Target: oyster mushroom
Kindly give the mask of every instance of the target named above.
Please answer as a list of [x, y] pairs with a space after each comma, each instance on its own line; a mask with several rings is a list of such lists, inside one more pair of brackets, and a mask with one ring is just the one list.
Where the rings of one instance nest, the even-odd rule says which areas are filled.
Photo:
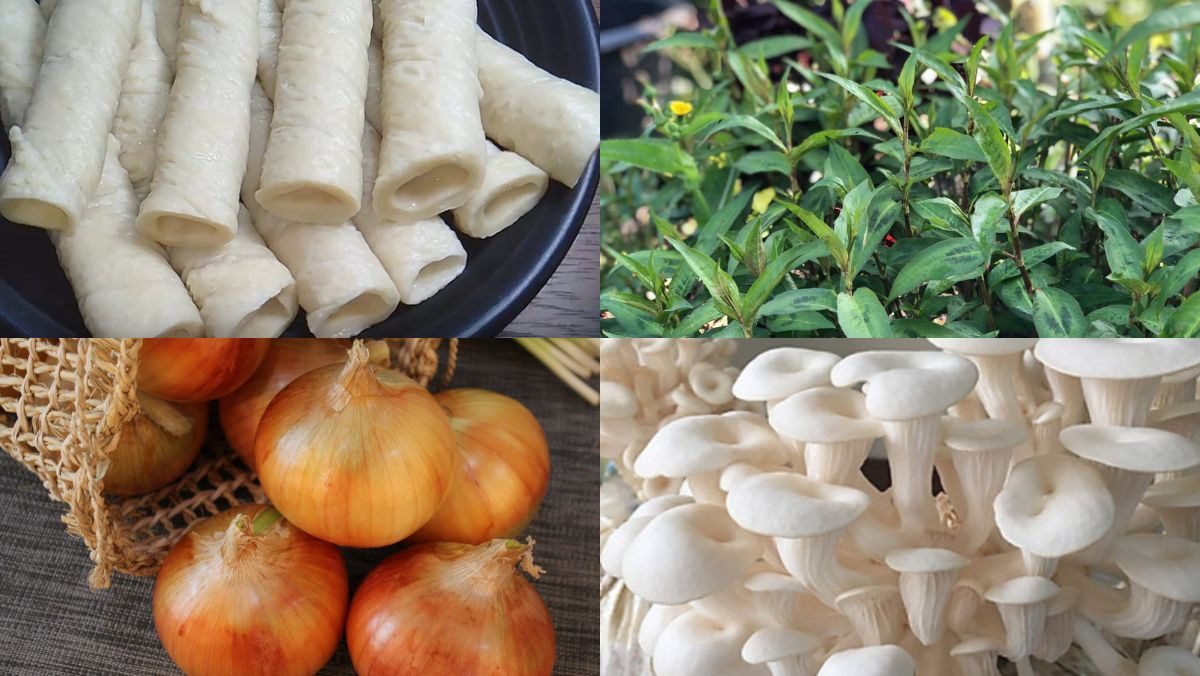
[[818, 637], [808, 633], [782, 628], [766, 627], [754, 632], [743, 646], [741, 654], [743, 660], [750, 664], [767, 666], [772, 676], [812, 676], [815, 672], [814, 662], [816, 652], [821, 648], [821, 642]]
[[979, 375], [975, 390], [980, 402], [990, 418], [1013, 421], [1023, 425], [1025, 419], [1018, 395], [1024, 387], [1020, 382], [1023, 376], [1023, 359], [1025, 351], [1036, 344], [1036, 339], [995, 339], [987, 340], [965, 339], [944, 339], [930, 338], [929, 342], [943, 350], [959, 354], [967, 358], [977, 367]]
[[771, 426], [781, 435], [804, 443], [806, 474], [812, 478], [843, 485], [863, 464], [875, 440], [882, 435], [882, 426], [867, 413], [865, 397], [859, 391], [827, 387], [817, 387], [790, 396], [777, 403], [768, 414]]
[[[1172, 536], [1153, 534], [1133, 534], [1120, 537], [1114, 543], [1113, 554], [1116, 565], [1129, 580], [1129, 592], [1125, 595], [1116, 596], [1097, 589], [1098, 583], [1087, 579], [1074, 583], [1081, 587], [1080, 610], [1087, 618], [1117, 636], [1141, 639], [1154, 638], [1177, 630], [1184, 625], [1194, 604], [1200, 600], [1200, 544]], [[1070, 580], [1079, 581], [1079, 576], [1071, 576]]]
[[740, 529], [721, 508], [714, 505], [698, 503], [675, 507], [655, 516], [625, 547], [618, 572], [630, 590], [642, 598], [653, 603], [679, 604], [705, 597], [728, 586], [743, 576], [757, 559], [761, 550], [758, 538]]
[[828, 385], [830, 371], [840, 359], [838, 355], [822, 351], [799, 348], [775, 348], [761, 353], [747, 363], [734, 383], [732, 389], [733, 395], [744, 402], [765, 402], [768, 409], [789, 396], [808, 389]]
[[1003, 419], [989, 419], [974, 421], [961, 421], [946, 419], [943, 423], [942, 443], [951, 450], [950, 456], [961, 495], [955, 494], [956, 503], [960, 501], [965, 513], [965, 522], [956, 537], [961, 551], [972, 552], [985, 542], [993, 526], [993, 501], [1004, 486], [1013, 449], [1026, 440], [1028, 435], [1024, 426]]
[[733, 676], [769, 676], [770, 672], [765, 666], [748, 664], [741, 657], [742, 647], [753, 633], [752, 627], [732, 619], [712, 617], [693, 609], [684, 612], [673, 620], [662, 631], [656, 641], [651, 662], [656, 676], [695, 676], [699, 674], [719, 674]]
[[1153, 481], [1156, 473], [1186, 470], [1200, 465], [1200, 445], [1182, 436], [1154, 428], [1093, 425], [1078, 425], [1062, 431], [1060, 439], [1065, 447], [1072, 453], [1089, 461], [1098, 468], [1113, 498], [1114, 510], [1113, 524], [1105, 538], [1079, 553], [1078, 558], [1084, 563], [1095, 563], [1102, 559], [1109, 549], [1112, 539], [1124, 531], [1144, 493]]
[[1023, 576], [1009, 580], [987, 590], [984, 597], [996, 606], [1004, 626], [1006, 637], [1002, 654], [1012, 660], [1020, 660], [1030, 656], [1044, 629], [1049, 602], [1059, 591], [1059, 587], [1048, 579], [1036, 576]]
[[899, 637], [904, 626], [904, 607], [898, 586], [893, 585], [870, 585], [847, 590], [836, 597], [835, 602], [836, 609], [850, 621], [864, 646], [894, 643]]
[[782, 442], [760, 416], [740, 411], [721, 414], [699, 415], [677, 419], [662, 427], [646, 445], [632, 466], [637, 475], [647, 479], [657, 477], [686, 478], [689, 489], [698, 501], [720, 505], [726, 497], [720, 487], [720, 474], [731, 464], [741, 462], [772, 468], [783, 465], [786, 460], [786, 452]]
[[1141, 502], [1153, 509], [1161, 519], [1166, 534], [1187, 539], [1196, 542], [1200, 542], [1200, 474], [1194, 473], [1152, 484], [1146, 491]]
[[965, 640], [955, 645], [950, 652], [962, 676], [1000, 676], [998, 665], [998, 657], [1004, 643], [996, 639], [985, 637], [973, 637]]
[[866, 409], [881, 422], [887, 444], [892, 481], [893, 500], [899, 513], [901, 529], [909, 533], [938, 528], [938, 516], [930, 488], [942, 414], [971, 391], [976, 384], [977, 372], [969, 360], [954, 354], [930, 352], [868, 351], [850, 355], [836, 364], [830, 374], [833, 385], [844, 387], [866, 382]]
[[1047, 662], [1056, 662], [1065, 655], [1070, 648], [1073, 638], [1074, 616], [1080, 593], [1079, 588], [1071, 586], [1062, 586], [1058, 594], [1049, 602], [1043, 633], [1039, 636], [1032, 655]]
[[893, 570], [899, 573], [899, 587], [910, 627], [913, 633], [922, 644], [927, 646], [935, 644], [941, 640], [945, 628], [946, 607], [960, 570], [968, 565], [969, 560], [949, 550], [933, 548], [897, 549], [886, 556], [885, 563]]
[[730, 492], [726, 504], [730, 518], [745, 530], [774, 538], [782, 562], [788, 573], [800, 581], [831, 608], [841, 591], [873, 583], [869, 577], [841, 566], [836, 557], [836, 545], [843, 530], [866, 510], [870, 498], [859, 490], [818, 481], [801, 475], [784, 472], [773, 472], [750, 477], [741, 482]]
[[1083, 461], [1065, 454], [1035, 456], [1016, 464], [994, 502], [995, 523], [1003, 539], [1021, 550], [1027, 575], [1050, 577], [1062, 557], [1084, 550], [1104, 538], [1111, 530], [1114, 518], [1114, 501], [1099, 472]]
[[825, 661], [817, 676], [915, 676], [916, 667], [912, 657], [901, 648], [895, 645], [882, 645], [843, 650], [832, 655]]
[[1035, 346], [1035, 354], [1042, 363], [1055, 371], [1079, 378], [1091, 421], [1096, 425], [1143, 426], [1163, 376], [1200, 365], [1200, 341], [1177, 340], [1101, 339], [1042, 339]]
[[1197, 379], [1200, 375], [1200, 366], [1195, 366], [1163, 376], [1151, 408], [1158, 409], [1165, 408], [1178, 403], [1196, 400], [1196, 393]]

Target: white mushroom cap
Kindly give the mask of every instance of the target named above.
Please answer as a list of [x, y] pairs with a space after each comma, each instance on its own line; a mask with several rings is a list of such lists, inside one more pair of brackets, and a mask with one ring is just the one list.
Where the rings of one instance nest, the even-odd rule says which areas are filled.
[[1146, 491], [1142, 499], [1142, 503], [1153, 508], [1179, 508], [1200, 507], [1200, 473], [1192, 473], [1152, 484]]
[[818, 637], [806, 632], [774, 627], [765, 627], [755, 632], [744, 645], [741, 652], [742, 659], [751, 664], [762, 664], [781, 660], [789, 657], [812, 652], [821, 646], [821, 641]]
[[691, 504], [672, 508], [654, 517], [626, 547], [620, 568], [625, 583], [637, 596], [654, 603], [678, 604], [704, 597], [732, 584], [746, 573], [758, 558], [761, 551], [761, 543], [757, 537], [738, 528], [718, 506], [707, 504]]
[[637, 641], [644, 655], [652, 655], [659, 637], [669, 624], [677, 618], [690, 610], [690, 605], [671, 605], [651, 604], [646, 612], [638, 629]]
[[966, 396], [975, 386], [978, 374], [974, 365], [964, 357], [952, 353], [938, 352], [866, 351], [853, 354], [841, 360], [831, 371], [831, 382], [839, 388], [866, 382], [866, 408], [877, 418], [884, 420], [905, 420], [922, 417], [943, 411]]
[[900, 647], [890, 644], [843, 650], [830, 656], [819, 671], [817, 676], [915, 676], [916, 667], [912, 657]]
[[1200, 658], [1185, 649], [1174, 646], [1158, 646], [1143, 653], [1138, 668], [1138, 676], [1200, 676]]
[[829, 372], [841, 357], [828, 352], [799, 348], [777, 348], [760, 353], [743, 368], [732, 388], [735, 397], [744, 401], [775, 401], [810, 388], [829, 384]]
[[885, 562], [890, 569], [902, 573], [928, 573], [952, 571], [962, 569], [970, 563], [969, 559], [949, 550], [937, 548], [910, 548], [893, 550], [886, 555]]
[[1018, 606], [1030, 605], [1047, 602], [1059, 593], [1060, 587], [1046, 578], [1037, 576], [1022, 576], [1008, 580], [990, 588], [985, 593], [985, 599], [993, 603]]
[[708, 673], [736, 676], [765, 676], [768, 672], [764, 666], [746, 664], [741, 657], [741, 648], [750, 636], [751, 629], [740, 622], [723, 622], [698, 611], [691, 609], [669, 623], [659, 636], [655, 646], [652, 661], [654, 672], [658, 676], [691, 676]]
[[1166, 535], [1141, 533], [1121, 536], [1115, 540], [1113, 551], [1114, 562], [1131, 581], [1159, 595], [1175, 601], [1190, 603], [1200, 602], [1200, 544], [1182, 538]]
[[624, 577], [622, 568], [625, 552], [629, 545], [645, 528], [655, 516], [678, 506], [694, 503], [690, 496], [670, 494], [652, 498], [641, 504], [630, 514], [629, 518], [610, 534], [601, 551], [601, 567], [609, 575], [620, 578]]
[[1102, 465], [1135, 472], [1148, 473], [1182, 471], [1200, 465], [1200, 445], [1180, 435], [1160, 429], [1143, 427], [1124, 427], [1084, 424], [1065, 428], [1060, 434], [1061, 443], [1074, 454]]
[[638, 399], [633, 390], [621, 383], [610, 380], [600, 380], [600, 417], [617, 419], [630, 418], [636, 415], [639, 407]]
[[832, 443], [876, 438], [882, 436], [882, 425], [867, 412], [866, 399], [862, 393], [851, 389], [824, 387], [818, 387], [792, 395], [776, 404], [770, 411], [768, 416], [771, 426], [779, 433], [787, 437], [805, 442]]
[[1037, 455], [1018, 463], [1011, 471], [1007, 482], [993, 503], [996, 525], [1004, 539], [1015, 546], [1041, 557], [1056, 558], [1080, 551], [1103, 538], [1114, 523], [1114, 501], [1098, 471], [1081, 461], [1066, 454]]
[[1081, 378], [1114, 379], [1135, 379], [1165, 376], [1200, 364], [1200, 341], [1181, 340], [1103, 338], [1105, 339], [1041, 339], [1034, 348], [1038, 360], [1058, 372]]
[[634, 463], [634, 472], [644, 478], [661, 476], [679, 478], [722, 469], [732, 463], [740, 461], [766, 465], [781, 465], [786, 459], [786, 448], [762, 417], [751, 413], [736, 411], [717, 415], [700, 415], [677, 419], [662, 427], [647, 444]]
[[857, 489], [823, 482], [790, 472], [771, 472], [744, 479], [728, 495], [726, 504], [729, 514], [738, 525], [749, 531], [763, 535], [786, 538], [799, 538], [816, 536], [829, 533], [844, 527], [858, 518], [869, 507], [870, 497]]
[[964, 420], [955, 418], [944, 418], [942, 425], [942, 443], [955, 451], [977, 452], [1012, 449], [1027, 439], [1028, 433], [1024, 426], [1009, 420], [999, 419]]
[[1016, 338], [1004, 339], [990, 338], [986, 339], [964, 338], [929, 338], [929, 342], [940, 349], [965, 355], [982, 357], [996, 355], [1005, 355], [1021, 353], [1037, 344], [1037, 339], [1026, 339]]

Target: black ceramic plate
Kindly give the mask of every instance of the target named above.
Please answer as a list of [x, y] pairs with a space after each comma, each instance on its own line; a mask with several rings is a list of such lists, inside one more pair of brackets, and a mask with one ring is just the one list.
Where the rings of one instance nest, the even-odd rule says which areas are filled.
[[[489, 336], [498, 333], [529, 304], [557, 268], [576, 237], [595, 194], [598, 168], [596, 158], [574, 191], [554, 181], [542, 203], [521, 221], [498, 236], [483, 241], [462, 238], [469, 257], [466, 272], [430, 301], [414, 307], [402, 306], [391, 318], [363, 333], [374, 337], [450, 337]], [[70, 288], [45, 231], [13, 224], [0, 220], [0, 336], [71, 337], [88, 335]], [[596, 18], [589, 0], [479, 0], [479, 21], [488, 32], [554, 74], [594, 89], [598, 88], [599, 68]], [[309, 336], [302, 313], [285, 335]], [[7, 163], [10, 150], [6, 140], [0, 144], [0, 166]]]

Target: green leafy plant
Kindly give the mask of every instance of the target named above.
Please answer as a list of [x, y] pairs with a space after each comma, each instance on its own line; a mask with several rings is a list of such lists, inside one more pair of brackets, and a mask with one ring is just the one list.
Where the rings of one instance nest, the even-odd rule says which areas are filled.
[[735, 44], [717, 0], [709, 6], [712, 28], [659, 40], [646, 49], [664, 50], [693, 74], [695, 93], [686, 101], [661, 102], [648, 86], [641, 103], [651, 123], [641, 138], [603, 141], [601, 203], [605, 227], [602, 326], [607, 335], [666, 336], [1200, 336], [1200, 203], [1200, 138], [1193, 117], [1200, 112], [1200, 3], [1162, 7], [1126, 30], [1087, 25], [1073, 9], [1061, 8], [1053, 34], [1021, 35], [1009, 21], [999, 33], [971, 43], [961, 36], [967, 18], [935, 32], [929, 17], [907, 17], [911, 44], [898, 44], [896, 64], [870, 48], [860, 30], [868, 0], [832, 4], [832, 22], [790, 1], [770, 0], [795, 25], [797, 33]]

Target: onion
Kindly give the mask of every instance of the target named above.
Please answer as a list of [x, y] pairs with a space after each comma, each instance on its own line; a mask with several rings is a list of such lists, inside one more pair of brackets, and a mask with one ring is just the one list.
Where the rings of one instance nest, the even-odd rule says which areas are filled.
[[[227, 439], [235, 451], [250, 468], [254, 469], [254, 438], [263, 413], [273, 397], [296, 378], [312, 370], [326, 365], [342, 363], [346, 360], [350, 341], [309, 339], [278, 339], [271, 342], [265, 357], [250, 379], [235, 391], [221, 399], [219, 404], [220, 422]], [[368, 345], [373, 363], [386, 365], [388, 358], [387, 345], [381, 341], [372, 341]]]
[[178, 478], [196, 458], [204, 441], [208, 418], [208, 405], [203, 403], [172, 404], [142, 392], [137, 395], [141, 411], [122, 429], [117, 442], [109, 457], [109, 466], [103, 477], [105, 490], [118, 495], [134, 495], [158, 489]]
[[447, 416], [427, 390], [401, 373], [370, 365], [368, 351], [361, 341], [356, 341], [345, 366], [333, 365], [313, 370], [292, 382], [275, 396], [263, 414], [255, 440], [255, 458], [261, 485], [276, 507], [292, 522], [310, 534], [343, 546], [374, 547], [394, 543], [408, 536], [430, 519], [445, 498], [459, 461]]
[[404, 550], [385, 560], [366, 577], [354, 596], [347, 621], [347, 645], [357, 673], [378, 675], [457, 674], [504, 674], [508, 676], [541, 676], [551, 674], [555, 653], [555, 635], [549, 613], [534, 587], [513, 568], [515, 563], [536, 579], [541, 571], [532, 564], [532, 540], [527, 545], [512, 540], [497, 540], [478, 546], [448, 543], [424, 544]]
[[139, 356], [138, 385], [141, 390], [168, 401], [185, 402], [209, 401], [220, 398], [241, 386], [253, 373], [265, 355], [270, 341], [263, 339], [216, 339], [160, 338], [144, 340]]
[[339, 550], [280, 520], [279, 512], [266, 505], [241, 505], [197, 523], [173, 547], [158, 573], [153, 594], [153, 612], [156, 629], [167, 653], [183, 671], [193, 676], [212, 674], [314, 674], [331, 658], [339, 642], [348, 602], [348, 579]]
[[446, 391], [436, 395], [437, 402], [448, 412], [462, 461], [458, 474], [442, 507], [413, 537], [419, 541], [444, 541], [477, 544], [496, 538], [512, 537], [520, 532], [532, 519], [546, 491], [550, 472], [550, 457], [544, 433], [535, 416], [519, 402], [507, 396], [481, 389], [464, 388]]

